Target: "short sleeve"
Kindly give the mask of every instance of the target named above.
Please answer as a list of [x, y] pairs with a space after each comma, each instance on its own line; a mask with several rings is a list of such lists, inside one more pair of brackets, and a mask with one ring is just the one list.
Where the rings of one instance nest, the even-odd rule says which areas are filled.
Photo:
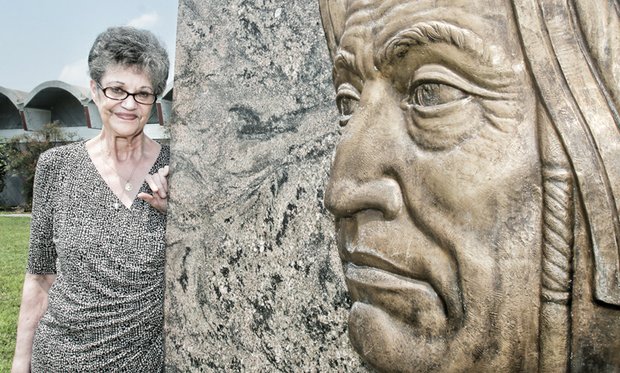
[[33, 274], [52, 274], [56, 273], [56, 259], [57, 255], [55, 245], [53, 239], [53, 214], [54, 212], [53, 203], [58, 175], [60, 168], [59, 157], [54, 157], [54, 152], [48, 151], [40, 156], [36, 167], [33, 191], [32, 219], [30, 232], [29, 255], [28, 259], [27, 272]]

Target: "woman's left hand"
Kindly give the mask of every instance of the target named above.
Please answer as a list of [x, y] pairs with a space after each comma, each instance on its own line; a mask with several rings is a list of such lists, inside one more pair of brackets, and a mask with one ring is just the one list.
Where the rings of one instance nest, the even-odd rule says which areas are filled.
[[138, 194], [137, 197], [149, 203], [154, 208], [164, 214], [167, 212], [168, 188], [167, 178], [169, 171], [169, 166], [167, 165], [157, 171], [159, 172], [152, 175], [147, 175], [145, 179], [153, 193], [152, 195], [144, 192]]

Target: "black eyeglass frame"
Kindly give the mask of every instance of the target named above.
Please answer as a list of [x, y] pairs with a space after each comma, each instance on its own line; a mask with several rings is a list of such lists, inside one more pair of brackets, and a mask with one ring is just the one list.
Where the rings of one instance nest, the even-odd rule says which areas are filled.
[[[157, 95], [147, 92], [141, 92], [131, 93], [119, 87], [102, 87], [100, 83], [96, 83], [98, 88], [103, 92], [104, 96], [112, 100], [118, 101], [122, 101], [126, 99], [131, 95], [135, 101], [140, 104], [147, 105], [153, 105], [157, 99]], [[106, 91], [112, 88], [121, 91], [126, 95], [122, 98], [110, 97]], [[135, 96], [141, 94], [148, 94], [153, 97], [152, 102], [144, 102], [139, 99]]]

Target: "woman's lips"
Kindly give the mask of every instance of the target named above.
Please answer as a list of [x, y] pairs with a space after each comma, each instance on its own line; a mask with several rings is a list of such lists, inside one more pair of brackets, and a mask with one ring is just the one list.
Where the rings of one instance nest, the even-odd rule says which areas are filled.
[[115, 113], [115, 116], [122, 120], [129, 121], [133, 121], [137, 119], [138, 117], [138, 116], [134, 114], [124, 113]]
[[437, 334], [445, 331], [448, 325], [447, 310], [442, 300], [430, 284], [426, 282], [404, 277], [375, 267], [360, 266], [350, 263], [346, 263], [344, 269], [347, 286], [354, 302], [362, 302], [377, 307], [408, 324], [421, 328], [420, 332], [424, 334]]

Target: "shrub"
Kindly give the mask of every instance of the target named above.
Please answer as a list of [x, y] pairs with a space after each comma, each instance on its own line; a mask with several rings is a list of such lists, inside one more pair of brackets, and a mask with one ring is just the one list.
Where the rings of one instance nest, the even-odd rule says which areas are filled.
[[26, 204], [25, 209], [30, 210], [32, 200], [34, 179], [37, 161], [40, 155], [45, 151], [54, 147], [66, 144], [72, 141], [75, 136], [73, 133], [67, 133], [62, 130], [58, 121], [54, 121], [43, 126], [41, 129], [17, 136], [13, 137], [5, 144], [6, 150], [5, 152], [7, 161], [8, 168], [23, 178], [24, 182], [24, 188], [22, 191]]
[[8, 164], [7, 145], [5, 144], [0, 143], [0, 192], [2, 192], [4, 188], [5, 184], [5, 182], [4, 182], [6, 174], [8, 170]]

